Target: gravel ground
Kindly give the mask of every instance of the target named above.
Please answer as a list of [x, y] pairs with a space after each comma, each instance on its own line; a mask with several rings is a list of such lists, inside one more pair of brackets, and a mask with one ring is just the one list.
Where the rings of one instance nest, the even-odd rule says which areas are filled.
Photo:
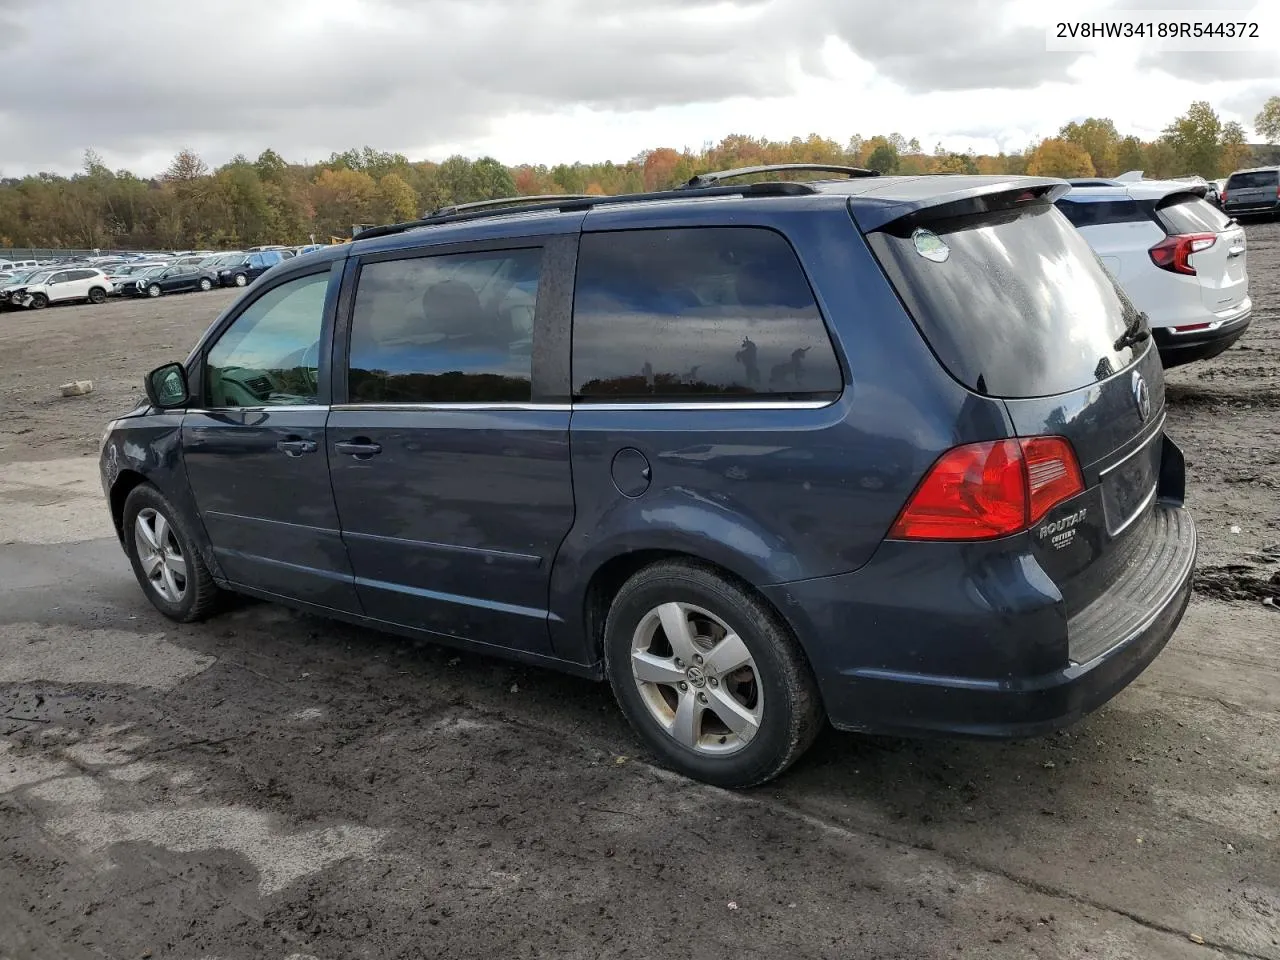
[[[161, 619], [141, 595], [109, 530], [96, 479], [96, 447], [103, 423], [133, 403], [144, 370], [183, 355], [231, 292], [0, 315], [0, 562], [0, 958], [266, 958], [735, 956], [740, 957], [1280, 957], [1280, 612], [1261, 601], [1280, 591], [1280, 226], [1248, 226], [1255, 323], [1239, 346], [1216, 360], [1170, 372], [1170, 431], [1188, 453], [1190, 503], [1203, 535], [1197, 594], [1175, 639], [1140, 680], [1084, 723], [1049, 738], [1007, 744], [877, 739], [828, 733], [790, 774], [768, 787], [737, 795], [686, 781], [652, 766], [600, 685], [247, 603], [207, 624], [179, 627]], [[59, 383], [93, 378], [89, 397], [61, 399]]]

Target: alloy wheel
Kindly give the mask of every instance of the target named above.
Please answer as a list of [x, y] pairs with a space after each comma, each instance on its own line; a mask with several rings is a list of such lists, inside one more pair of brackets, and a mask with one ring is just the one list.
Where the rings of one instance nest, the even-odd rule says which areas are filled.
[[135, 546], [142, 569], [150, 585], [163, 600], [176, 605], [181, 602], [187, 590], [187, 564], [173, 527], [164, 515], [149, 506], [139, 512], [135, 521]]
[[703, 608], [680, 602], [667, 602], [649, 611], [639, 622], [633, 636], [630, 661], [633, 678], [653, 719], [679, 744], [703, 755], [727, 755], [742, 749], [758, 734], [763, 715], [763, 687], [756, 663], [743, 640], [723, 620]]

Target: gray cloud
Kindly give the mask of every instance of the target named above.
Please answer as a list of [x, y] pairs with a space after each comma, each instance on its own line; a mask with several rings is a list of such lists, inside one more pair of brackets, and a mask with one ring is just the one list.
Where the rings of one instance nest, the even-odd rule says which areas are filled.
[[[0, 0], [0, 43], [6, 43], [0, 102], [0, 168], [7, 173], [76, 166], [86, 146], [118, 159], [170, 154], [188, 145], [215, 162], [272, 146], [292, 159], [321, 159], [336, 149], [367, 143], [385, 149], [418, 150], [487, 136], [510, 113], [563, 111], [578, 106], [624, 111], [789, 94], [798, 71], [820, 75], [822, 42], [836, 34], [880, 74], [912, 92], [1023, 89], [1066, 78], [1075, 54], [1046, 54], [1042, 29], [1017, 26], [1007, 16], [1011, 0], [916, 0], [889, 5], [873, 0], [223, 0], [210, 6], [154, 0]], [[851, 91], [849, 125], [856, 124], [857, 91]]]

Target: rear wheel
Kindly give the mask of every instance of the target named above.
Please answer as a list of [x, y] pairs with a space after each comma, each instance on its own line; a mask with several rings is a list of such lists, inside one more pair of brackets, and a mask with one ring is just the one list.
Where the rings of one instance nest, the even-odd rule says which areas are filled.
[[125, 502], [123, 517], [125, 547], [136, 576], [149, 600], [165, 616], [180, 622], [191, 622], [205, 618], [213, 612], [220, 598], [220, 591], [195, 546], [181, 517], [163, 495], [154, 487], [143, 483], [131, 492]]
[[32, 296], [29, 306], [33, 309], [43, 309], [48, 306], [49, 302], [48, 297], [42, 293], [37, 293]]
[[638, 733], [668, 766], [688, 776], [727, 788], [745, 788], [776, 778], [808, 748], [822, 727], [823, 716], [816, 683], [798, 644], [773, 610], [744, 588], [706, 566], [686, 561], [669, 561], [647, 567], [628, 580], [614, 600], [605, 623], [605, 667], [620, 707]]
[[153, 284], [148, 287], [147, 292], [148, 296], [154, 298], [161, 296], [162, 290], [158, 285]]
[[88, 301], [94, 304], [100, 304], [106, 301], [107, 297], [107, 293], [103, 288], [95, 287], [88, 292]]

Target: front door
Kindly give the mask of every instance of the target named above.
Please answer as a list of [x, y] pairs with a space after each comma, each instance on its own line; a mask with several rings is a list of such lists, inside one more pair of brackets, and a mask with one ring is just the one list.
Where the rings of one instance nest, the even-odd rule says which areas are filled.
[[341, 265], [331, 275], [328, 269], [273, 285], [252, 299], [208, 347], [198, 382], [205, 407], [187, 411], [183, 428], [183, 452], [192, 492], [222, 572], [234, 583], [272, 594], [339, 610], [358, 612], [352, 573], [340, 535], [324, 441], [328, 406], [328, 351], [319, 347], [327, 341]]
[[533, 402], [535, 307], [543, 310], [539, 289], [543, 249], [536, 239], [521, 249], [476, 249], [430, 256], [407, 250], [360, 266], [351, 317], [349, 351], [337, 350], [348, 403], [333, 406], [327, 433], [334, 492], [359, 595], [367, 616], [425, 630], [537, 653], [549, 653], [548, 590], [552, 560], [573, 519], [567, 404]]

